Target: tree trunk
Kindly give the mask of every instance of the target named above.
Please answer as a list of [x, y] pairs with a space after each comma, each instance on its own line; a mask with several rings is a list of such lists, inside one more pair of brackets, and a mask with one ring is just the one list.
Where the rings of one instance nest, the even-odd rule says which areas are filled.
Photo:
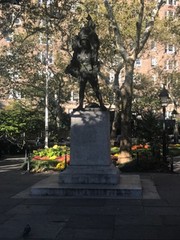
[[119, 82], [119, 76], [120, 72], [124, 65], [121, 63], [120, 63], [116, 71], [115, 75], [114, 84], [115, 100], [115, 108], [114, 119], [112, 125], [111, 137], [114, 138], [118, 137], [117, 136], [117, 131], [119, 123], [120, 113], [120, 104], [121, 98]]
[[116, 140], [118, 132], [118, 127], [120, 123], [120, 113], [119, 109], [115, 109], [114, 115], [114, 119], [112, 125], [111, 134], [111, 138], [115, 140]]
[[134, 66], [134, 62], [133, 60], [129, 60], [125, 65], [125, 74], [126, 72], [124, 84], [121, 89], [121, 131], [120, 148], [120, 152], [121, 152], [119, 156], [118, 163], [121, 163], [128, 162], [132, 160], [131, 151], [132, 140], [131, 138], [132, 134], [131, 121], [132, 98], [133, 92], [133, 76]]

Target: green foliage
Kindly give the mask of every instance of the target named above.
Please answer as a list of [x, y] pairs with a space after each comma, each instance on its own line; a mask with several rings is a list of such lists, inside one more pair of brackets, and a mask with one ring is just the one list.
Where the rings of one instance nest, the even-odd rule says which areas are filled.
[[119, 153], [120, 149], [119, 147], [111, 147], [111, 154], [114, 154]]
[[148, 142], [151, 146], [156, 145], [160, 142], [161, 135], [162, 129], [159, 119], [159, 115], [149, 110], [150, 111], [145, 111], [141, 112], [141, 119], [136, 119], [137, 125], [137, 127], [136, 132], [137, 136], [141, 142], [145, 141], [146, 143]]
[[36, 111], [30, 108], [24, 106], [18, 102], [14, 102], [6, 108], [1, 110], [0, 113], [1, 116], [0, 121], [0, 135], [11, 136], [16, 137], [25, 132], [31, 134], [36, 133], [40, 131], [43, 122], [42, 118], [43, 119], [40, 115], [36, 113]]
[[[83, 1], [71, 0], [63, 0], [61, 1], [55, 0], [48, 9], [45, 4], [38, 6], [38, 4], [28, 1], [23, 1], [20, 9], [13, 6], [7, 6], [2, 13], [1, 20], [3, 28], [1, 32], [4, 33], [10, 30], [15, 33], [14, 37], [14, 41], [2, 50], [1, 59], [1, 82], [8, 92], [12, 89], [22, 93], [23, 97], [27, 98], [32, 105], [38, 106], [37, 111], [44, 111], [45, 82], [47, 75], [47, 71], [46, 61], [40, 61], [37, 55], [47, 47], [39, 44], [40, 33], [50, 38], [54, 35], [52, 47], [49, 44], [49, 51], [53, 50], [54, 45], [59, 53], [56, 55], [54, 64], [48, 66], [49, 86], [49, 112], [50, 122], [54, 132], [58, 132], [60, 125], [64, 123], [63, 105], [68, 99], [70, 91], [73, 89], [75, 84], [70, 81], [65, 81], [64, 69], [67, 64], [68, 56], [71, 56], [71, 48], [72, 38], [84, 21], [87, 13], [91, 14], [97, 25], [97, 32], [101, 39], [100, 60], [106, 71], [106, 78], [109, 78], [109, 71], [112, 67], [118, 74], [118, 66], [122, 58], [120, 51], [121, 46], [126, 52], [126, 56], [130, 55], [130, 59], [134, 58], [140, 49], [134, 50], [143, 39], [143, 34], [145, 29], [152, 19], [152, 8], [157, 1], [144, 1], [144, 9], [141, 13], [141, 1], [127, 1], [123, 0], [118, 2], [113, 0], [108, 1], [112, 7], [113, 12], [117, 25], [120, 30], [120, 35], [109, 17], [104, 6], [105, 1], [81, 0]], [[17, 36], [18, 28], [11, 19], [12, 13], [17, 17], [21, 17], [23, 21], [23, 32]], [[136, 106], [140, 106], [139, 102], [143, 102], [140, 108], [144, 109], [144, 105], [151, 107], [152, 101], [152, 95], [147, 98], [145, 94], [141, 94], [141, 99]], [[115, 90], [105, 88], [104, 95], [107, 95], [107, 102], [109, 101], [108, 96]], [[77, 12], [72, 12], [70, 8], [78, 2]], [[130, 122], [131, 108], [125, 116], [128, 120], [125, 125]], [[133, 70], [128, 76], [128, 82], [133, 82]], [[13, 81], [17, 72], [19, 76], [19, 80], [25, 81]], [[124, 100], [131, 106], [131, 93], [129, 98]], [[11, 57], [6, 55], [8, 48], [12, 51]], [[137, 24], [142, 16], [142, 22], [141, 27]], [[45, 26], [41, 25], [43, 19], [46, 23]], [[122, 127], [123, 131], [131, 127]], [[139, 32], [139, 40], [137, 37], [137, 28]], [[12, 131], [10, 124], [8, 131]], [[9, 69], [14, 72], [9, 73]], [[18, 123], [23, 124], [23, 120]], [[18, 127], [14, 123], [13, 127]], [[14, 128], [14, 132], [19, 130]], [[23, 130], [26, 127], [22, 125]], [[131, 85], [128, 89], [132, 89]], [[119, 88], [119, 85], [115, 87]]]
[[66, 154], [69, 154], [70, 152], [70, 151], [69, 147], [63, 146], [54, 145], [53, 147], [49, 148], [35, 150], [33, 151], [33, 155], [32, 157], [38, 156], [42, 157], [46, 157], [50, 159], [51, 160], [53, 160], [60, 156], [62, 156]]
[[[1, 86], [7, 91], [0, 93], [1, 97], [5, 97], [10, 94], [12, 89], [19, 94], [34, 107], [39, 115], [44, 114], [45, 105], [45, 101], [47, 73], [48, 72], [49, 115], [50, 129], [51, 130], [58, 135], [61, 128], [69, 129], [69, 119], [65, 113], [62, 105], [69, 100], [71, 85], [68, 81], [65, 81], [63, 72], [66, 65], [67, 57], [69, 53], [66, 43], [68, 34], [65, 35], [67, 24], [71, 15], [70, 7], [78, 1], [75, 0], [61, 1], [53, 1], [53, 4], [46, 8], [44, 4], [38, 5], [36, 1], [23, 1], [20, 7], [5, 5], [1, 14], [1, 26], [5, 27], [4, 31], [2, 29], [2, 38], [7, 36], [9, 29], [13, 34], [13, 41], [1, 48], [1, 54], [0, 58], [1, 64], [0, 68], [1, 76]], [[54, 57], [52, 64], [46, 65], [46, 38], [48, 34], [48, 40], [49, 59], [52, 52]], [[21, 27], [14, 24], [12, 17], [12, 12], [15, 19], [20, 17], [21, 21]], [[58, 50], [58, 55], [54, 50], [55, 45]], [[44, 127], [42, 123], [37, 125]], [[67, 20], [66, 24], [63, 23]]]
[[59, 162], [54, 160], [48, 161], [34, 160], [36, 161], [31, 161], [30, 164], [30, 171], [33, 172], [42, 172], [54, 170], [52, 171], [56, 170], [59, 171], [64, 170], [65, 166], [65, 163], [63, 162]]
[[175, 106], [179, 106], [180, 104], [180, 97], [179, 99], [180, 93], [180, 73], [175, 71], [172, 71], [174, 72], [168, 74], [164, 74], [163, 76], [166, 80], [167, 84], [169, 84], [169, 90], [172, 100], [175, 105]]
[[134, 83], [133, 104], [132, 108], [134, 112], [139, 113], [141, 114], [142, 110], [143, 109], [147, 109], [145, 110], [152, 111], [159, 110], [160, 106], [159, 96], [159, 87], [155, 85], [155, 84], [151, 78], [147, 76], [142, 74], [137, 74], [139, 75], [136, 75]]

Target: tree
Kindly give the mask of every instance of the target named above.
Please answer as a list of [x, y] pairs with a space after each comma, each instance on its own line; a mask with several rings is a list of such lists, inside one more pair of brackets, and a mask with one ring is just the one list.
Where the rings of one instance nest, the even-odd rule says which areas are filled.
[[159, 88], [158, 83], [154, 83], [154, 81], [149, 77], [143, 74], [136, 74], [134, 77], [134, 87], [132, 105], [132, 112], [141, 115], [143, 111], [152, 111], [156, 112], [161, 108], [159, 98]]
[[30, 106], [26, 105], [26, 107], [23, 107], [22, 104], [17, 101], [10, 104], [5, 108], [0, 111], [0, 117], [1, 115], [0, 122], [0, 137], [4, 136], [8, 139], [13, 139], [16, 141], [21, 138], [22, 134], [26, 133], [27, 138], [29, 138], [33, 136], [36, 136], [41, 133], [43, 129], [42, 128], [43, 124], [42, 123], [44, 122], [43, 115], [38, 112]]
[[[76, 0], [61, 1], [55, 0], [48, 8], [44, 5], [39, 6], [22, 1], [19, 8], [15, 10], [14, 5], [8, 12], [9, 16], [13, 10], [15, 17], [22, 16], [24, 30], [21, 34], [15, 35], [16, 44], [12, 44], [13, 56], [8, 56], [4, 55], [1, 60], [2, 64], [0, 69], [3, 79], [0, 80], [9, 79], [3, 83], [23, 91], [24, 96], [29, 99], [38, 106], [42, 106], [44, 94], [46, 71], [46, 62], [40, 61], [37, 57], [37, 52], [41, 51], [37, 44], [40, 33], [50, 36], [55, 35], [54, 39], [59, 45], [56, 63], [47, 68], [52, 74], [50, 85], [50, 100], [52, 103], [50, 110], [54, 119], [58, 119], [54, 112], [61, 113], [61, 111], [53, 111], [54, 106], [62, 105], [66, 102], [70, 88], [75, 85], [70, 77], [67, 85], [65, 79], [64, 74], [64, 70], [71, 52], [70, 44], [73, 36], [75, 36], [87, 14], [90, 13], [96, 24], [98, 34], [101, 42], [100, 55], [101, 71], [99, 75], [106, 83], [110, 83], [107, 74], [111, 69], [116, 73], [112, 87], [103, 87], [105, 91], [105, 98], [107, 102], [110, 100], [109, 93], [115, 95], [116, 115], [116, 120], [121, 110], [122, 140], [120, 144], [121, 151], [130, 159], [131, 145], [131, 122], [132, 102], [134, 98], [133, 90], [134, 88], [134, 65], [135, 61], [143, 51], [155, 25], [155, 20], [164, 1], [154, 1], [137, 0], [133, 1], [97, 0], [76, 1]], [[13, 81], [12, 73], [6, 70], [7, 66], [9, 69], [20, 70], [19, 75], [22, 75], [22, 79], [26, 79], [26, 85]], [[14, 21], [6, 22], [6, 15], [1, 19], [5, 26], [14, 26]], [[118, 80], [120, 73], [125, 80], [121, 87]], [[76, 5], [76, 12], [70, 9]], [[43, 19], [48, 25], [41, 25]], [[56, 102], [54, 97], [55, 93], [58, 96]]]
[[[43, 112], [45, 107], [46, 83], [47, 76], [49, 81], [48, 82], [49, 112], [51, 124], [55, 125], [57, 131], [53, 127], [53, 132], [57, 132], [64, 121], [65, 117], [63, 105], [69, 97], [70, 93], [70, 84], [66, 82], [63, 74], [66, 56], [68, 51], [66, 47], [67, 35], [65, 35], [66, 26], [65, 21], [69, 21], [71, 5], [77, 2], [76, 0], [60, 1], [55, 0], [50, 5], [34, 3], [30, 1], [22, 1], [18, 4], [13, 4], [9, 1], [2, 5], [1, 26], [2, 38], [6, 37], [9, 33], [13, 33], [13, 37], [8, 44], [5, 44], [1, 49], [1, 54], [0, 58], [1, 64], [0, 68], [1, 72], [1, 85], [3, 89], [1, 97], [5, 97], [10, 95], [14, 98], [20, 97], [28, 102], [39, 112]], [[53, 60], [51, 54], [55, 45], [58, 51]], [[18, 19], [21, 20], [19, 25], [16, 21]]]
[[154, 159], [159, 160], [160, 160], [160, 147], [162, 132], [162, 123], [161, 125], [159, 114], [153, 112], [153, 111], [149, 109], [147, 110], [142, 110], [141, 112], [140, 119], [136, 119], [136, 136], [141, 142], [146, 141], [143, 143], [147, 143], [149, 144], [151, 148], [151, 152]]
[[[175, 51], [175, 56], [180, 46], [180, 20], [180, 7], [178, 6], [174, 15], [175, 16], [170, 17], [166, 19], [164, 28], [166, 29], [166, 32], [168, 32], [170, 36], [169, 38], [170, 40], [169, 42], [174, 45]], [[174, 105], [175, 110], [180, 104], [179, 100], [180, 90], [179, 92], [180, 82], [180, 74], [177, 67], [177, 62], [175, 57], [174, 60], [174, 68], [172, 72], [164, 75], [167, 84], [169, 88], [170, 96]], [[168, 43], [167, 39], [166, 42], [167, 43]]]
[[[123, 84], [121, 88], [121, 138], [120, 145], [121, 153], [119, 161], [122, 161], [122, 157], [126, 159], [124, 161], [131, 160], [131, 119], [132, 109], [133, 89], [134, 67], [135, 62], [139, 55], [141, 53], [145, 46], [153, 29], [156, 18], [160, 9], [164, 2], [163, 0], [148, 2], [143, 0], [137, 1], [122, 1], [121, 0], [122, 4], [113, 5], [113, 1], [104, 0], [104, 3], [107, 10], [109, 20], [114, 31], [114, 37], [116, 44], [118, 53], [123, 60], [124, 64], [125, 72], [125, 79]], [[119, 17], [121, 12], [126, 11], [126, 16], [123, 14], [124, 19], [117, 19], [116, 15], [113, 13], [118, 10], [119, 12]], [[131, 33], [129, 27], [131, 25]], [[121, 20], [121, 22], [117, 21]]]

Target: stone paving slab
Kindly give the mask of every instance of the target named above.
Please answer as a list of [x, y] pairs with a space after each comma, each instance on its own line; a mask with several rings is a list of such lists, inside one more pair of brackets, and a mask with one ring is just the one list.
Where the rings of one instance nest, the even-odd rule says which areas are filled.
[[174, 216], [178, 215], [179, 217], [180, 213], [180, 207], [144, 207], [144, 210], [145, 214], [150, 215], [162, 215], [160, 216], [164, 215], [163, 216], [165, 215], [166, 216], [170, 215], [171, 216], [173, 215]]
[[58, 234], [64, 226], [65, 224], [66, 223], [51, 222], [47, 222], [46, 219], [38, 221], [38, 219], [32, 216], [31, 215], [31, 219], [28, 219], [28, 222], [25, 222], [24, 219], [20, 220], [21, 219], [17, 220], [11, 220], [11, 219], [0, 225], [0, 228], [1, 238], [18, 239], [22, 237], [22, 234], [25, 227], [27, 223], [31, 226], [31, 231], [28, 236], [28, 239], [32, 239], [37, 238], [37, 239], [41, 238], [46, 239], [55, 239]]
[[43, 214], [47, 213], [47, 212], [50, 208], [52, 206], [42, 205], [27, 205], [22, 204], [20, 205], [19, 205], [13, 208], [6, 212], [6, 214], [11, 215], [12, 215], [19, 214], [17, 215], [24, 214]]
[[163, 221], [161, 217], [161, 216], [154, 215], [148, 216], [143, 213], [144, 214], [127, 214], [123, 214], [120, 216], [116, 216], [115, 219], [115, 227], [117, 228], [125, 225], [132, 226], [136, 226], [138, 229], [141, 226], [161, 226], [163, 225]]
[[59, 235], [57, 239], [62, 240], [75, 240], [80, 239], [89, 240], [87, 239], [96, 240], [108, 240], [112, 239], [113, 235], [113, 230], [111, 229], [83, 229], [75, 228], [77, 229], [71, 228], [73, 229], [67, 228], [65, 228]]
[[153, 240], [158, 239], [158, 230], [156, 226], [142, 226], [138, 228], [137, 226], [133, 225], [124, 225], [122, 226], [118, 226], [114, 231], [113, 240], [118, 240], [125, 239], [130, 240], [134, 239], [143, 240]]
[[28, 222], [32, 220], [32, 218], [37, 220], [36, 221], [42, 222], [46, 221], [48, 222], [61, 223], [65, 223], [69, 221], [70, 220], [70, 216], [69, 215], [65, 215], [51, 214], [52, 213], [46, 214], [40, 214], [42, 215], [35, 213], [37, 214], [28, 214], [14, 215], [9, 218], [10, 219], [14, 221], [24, 221], [24, 223]]
[[109, 199], [77, 198], [41, 197], [35, 197], [29, 196], [29, 190], [32, 185], [47, 176], [43, 175], [23, 174], [13, 168], [6, 172], [0, 172], [0, 180], [1, 184], [0, 191], [0, 240], [21, 240], [22, 231], [27, 223], [31, 224], [32, 230], [26, 239], [41, 240], [129, 240], [180, 240], [180, 174], [152, 173], [141, 174], [142, 185], [144, 188], [144, 193], [141, 199], [117, 199], [113, 198]]
[[165, 206], [163, 207], [169, 206], [168, 202], [166, 200], [160, 199], [142, 199], [142, 202], [141, 202], [144, 207], [147, 206], [149, 206], [154, 207], [152, 206], [157, 207], [161, 207]]
[[170, 215], [164, 216], [164, 215], [160, 217], [162, 217], [162, 221], [163, 225], [168, 226], [174, 226], [178, 228], [180, 228], [180, 216], [178, 215]]
[[113, 215], [130, 214], [140, 214], [144, 212], [144, 210], [142, 206], [134, 207], [122, 206], [124, 207], [118, 206], [120, 207], [114, 206], [107, 206], [109, 205], [102, 207], [91, 207], [87, 206], [83, 207], [79, 206], [73, 207], [69, 206], [68, 208], [62, 208], [52, 207], [48, 212], [60, 214], [66, 214], [64, 213], [70, 214], [77, 215], [75, 214], [88, 215], [110, 215], [108, 216]]
[[114, 216], [104, 215], [103, 216], [97, 215], [80, 215], [76, 214], [78, 215], [72, 215], [69, 219], [66, 226], [67, 228], [82, 229], [113, 229], [114, 223]]

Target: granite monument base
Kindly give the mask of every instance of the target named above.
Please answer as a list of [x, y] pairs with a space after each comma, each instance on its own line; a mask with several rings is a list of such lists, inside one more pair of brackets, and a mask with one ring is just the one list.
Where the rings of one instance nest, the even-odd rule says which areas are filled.
[[142, 190], [141, 181], [139, 175], [124, 175], [120, 174], [119, 169], [113, 165], [110, 156], [110, 124], [109, 113], [108, 111], [104, 112], [96, 109], [73, 113], [71, 119], [71, 153], [70, 151], [71, 158], [70, 165], [62, 172], [60, 172], [59, 176], [56, 174], [38, 183], [31, 187], [31, 195], [36, 196], [50, 196], [73, 197], [114, 198], [129, 198], [142, 199]]
[[118, 184], [89, 184], [91, 183], [85, 184], [63, 184], [59, 183], [57, 174], [53, 174], [52, 176], [37, 183], [30, 188], [30, 195], [33, 196], [55, 197], [70, 198], [106, 198], [129, 199], [143, 199], [143, 190], [141, 180], [139, 175], [125, 175], [121, 174], [120, 179]]
[[118, 184], [120, 176], [119, 171], [112, 163], [110, 156], [110, 126], [109, 111], [101, 111], [97, 109], [93, 109], [89, 110], [74, 112], [71, 117], [71, 148], [70, 153], [71, 159], [70, 166], [64, 171], [60, 174], [59, 178], [59, 182], [63, 184]]

